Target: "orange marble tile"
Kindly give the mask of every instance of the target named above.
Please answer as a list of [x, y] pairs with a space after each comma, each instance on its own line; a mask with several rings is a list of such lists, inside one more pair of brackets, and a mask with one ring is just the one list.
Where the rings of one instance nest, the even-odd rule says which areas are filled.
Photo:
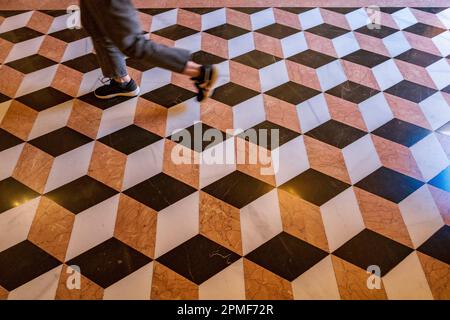
[[324, 22], [328, 24], [333, 25], [349, 30], [351, 29], [345, 17], [345, 15], [322, 8], [320, 8], [320, 12]]
[[72, 229], [76, 216], [69, 211], [46, 197], [42, 197], [31, 227], [28, 237], [29, 240], [61, 261], [64, 261], [71, 234]]
[[408, 41], [412, 48], [423, 51], [440, 56], [440, 52], [432, 40], [429, 38], [418, 35], [408, 32], [403, 32], [403, 33], [405, 37]]
[[206, 124], [213, 127], [226, 132], [226, 130], [233, 128], [233, 113], [232, 108], [224, 104], [213, 99], [208, 99], [201, 104], [201, 111], [200, 109], [201, 117], [201, 121]]
[[443, 23], [441, 21], [436, 14], [431, 13], [420, 10], [414, 8], [410, 8], [410, 10], [417, 20], [418, 22], [433, 26], [440, 28], [447, 29]]
[[240, 138], [236, 138], [235, 145], [237, 163], [236, 168], [240, 171], [269, 184], [273, 186], [276, 186], [274, 171], [270, 151], [264, 148]]
[[308, 46], [309, 49], [323, 53], [329, 55], [333, 57], [337, 57], [337, 54], [331, 41], [325, 38], [311, 33], [306, 31], [304, 34], [307, 42]]
[[125, 243], [144, 254], [154, 259], [155, 242], [156, 240], [157, 212], [137, 201], [121, 193], [119, 204], [114, 234], [115, 237]]
[[419, 105], [415, 103], [399, 97], [385, 93], [383, 93], [396, 119], [397, 118], [406, 121], [424, 128], [431, 129], [431, 128], [428, 122]]
[[53, 157], [30, 144], [26, 143], [21, 154], [14, 171], [12, 175], [15, 179], [21, 182], [37, 192], [44, 193], [45, 186], [53, 164]]
[[173, 40], [167, 39], [169, 38], [162, 37], [156, 34], [152, 33], [150, 33], [150, 40], [154, 41], [160, 44], [165, 45], [169, 47], [174, 47], [175, 45], [175, 41]]
[[139, 98], [137, 104], [134, 122], [137, 125], [145, 129], [158, 135], [163, 137], [165, 136], [167, 115], [168, 113], [167, 109], [157, 104], [142, 98]]
[[203, 192], [200, 192], [200, 203], [199, 207], [200, 217], [200, 233], [205, 236], [240, 255], [242, 255], [242, 245], [240, 221], [240, 210], [222, 201]]
[[27, 140], [28, 136], [31, 131], [38, 114], [38, 112], [19, 102], [15, 100], [13, 100], [4, 117], [0, 125], [0, 127], [22, 139], [23, 140]]
[[6, 65], [0, 65], [0, 74], [2, 75], [0, 78], [0, 92], [10, 97], [15, 97], [16, 94], [25, 76], [20, 72]]
[[282, 48], [281, 43], [281, 41], [272, 37], [267, 36], [257, 32], [255, 32], [254, 34], [253, 32], [255, 48], [260, 51], [282, 58], [284, 57]]
[[195, 86], [193, 81], [188, 76], [181, 74], [173, 72], [172, 71], [171, 82], [171, 83], [178, 86], [194, 92], [197, 92], [197, 90]]
[[7, 290], [0, 286], [0, 300], [6, 300], [8, 296], [8, 294], [9, 294]]
[[431, 185], [427, 185], [438, 209], [444, 221], [447, 225], [450, 225], [450, 193], [447, 192], [441, 189], [435, 187]]
[[71, 115], [70, 115], [67, 126], [93, 139], [95, 139], [97, 135], [101, 120], [102, 114], [102, 110], [84, 102], [80, 100], [74, 100], [74, 102]]
[[67, 44], [63, 41], [55, 38], [51, 36], [47, 35], [45, 37], [41, 46], [38, 53], [41, 55], [57, 62], [60, 62], [64, 54], [67, 47]]
[[155, 261], [154, 263], [154, 267], [152, 283], [151, 300], [197, 300], [199, 296], [198, 290], [198, 286], [192, 282], [159, 263]]
[[246, 29], [251, 31], [252, 27], [250, 16], [244, 13], [228, 8], [226, 8], [226, 17], [227, 23]]
[[436, 89], [436, 87], [433, 81], [425, 68], [410, 63], [395, 59], [395, 62], [398, 68], [405, 79], [428, 87]]
[[254, 90], [260, 92], [261, 90], [259, 72], [258, 70], [234, 61], [229, 61], [230, 71], [230, 81], [243, 86]]
[[314, 89], [321, 91], [321, 86], [315, 69], [299, 64], [289, 60], [285, 61], [288, 72], [289, 79], [292, 81]]
[[299, 133], [301, 132], [299, 119], [298, 119], [296, 107], [295, 106], [284, 101], [268, 95], [263, 95], [266, 116], [267, 120], [279, 125], [287, 128]]
[[30, 28], [38, 31], [44, 34], [48, 32], [53, 22], [54, 18], [50, 16], [39, 11], [34, 11], [27, 25]]
[[381, 289], [368, 289], [367, 285], [367, 281], [369, 274], [364, 270], [337, 257], [332, 255], [332, 261], [340, 295], [342, 300], [386, 300], [387, 296], [383, 284], [381, 284]]
[[199, 154], [192, 150], [173, 141], [165, 139], [164, 152], [163, 172], [195, 188], [199, 188], [199, 174], [200, 170], [199, 161]]
[[64, 65], [60, 64], [57, 69], [55, 76], [52, 82], [51, 86], [61, 91], [74, 97], [76, 97], [78, 93], [83, 77], [83, 74], [75, 70]]
[[321, 215], [320, 208], [310, 203], [292, 195], [284, 190], [278, 189], [278, 195], [282, 222], [284, 231], [328, 252], [329, 252], [328, 243]]
[[139, 18], [142, 29], [143, 30], [149, 32], [150, 32], [151, 28], [152, 20], [152, 16], [141, 12], [139, 12]]
[[449, 265], [420, 252], [417, 253], [430, 288], [433, 295], [434, 299], [439, 300], [450, 300], [450, 267]]
[[10, 42], [3, 39], [0, 39], [0, 64], [3, 63], [8, 56], [10, 52], [14, 45], [14, 44]]
[[368, 131], [364, 121], [358, 107], [358, 105], [340, 98], [327, 94], [325, 94], [325, 98], [327, 102], [331, 118], [354, 127], [360, 129], [364, 131]]
[[74, 271], [69, 269], [68, 273], [68, 266], [64, 265], [60, 277], [58, 287], [56, 293], [55, 300], [102, 300], [104, 291], [105, 290], [84, 276], [80, 274], [80, 289], [69, 289], [70, 286], [73, 285]]
[[202, 23], [201, 15], [182, 9], [178, 9], [177, 16], [177, 24], [180, 25], [185, 26], [198, 31], [201, 31]]
[[372, 141], [373, 141], [381, 162], [384, 166], [407, 175], [415, 178], [419, 180], [424, 181], [424, 180], [415, 160], [409, 148], [404, 146], [380, 137], [372, 135]]
[[245, 280], [246, 300], [293, 300], [293, 293], [291, 283], [254, 263], [244, 258], [244, 272]]
[[95, 144], [88, 172], [88, 175], [120, 192], [122, 186], [127, 157], [126, 155], [97, 141]]
[[354, 32], [355, 37], [357, 40], [361, 48], [362, 49], [382, 55], [389, 57], [390, 57], [390, 55], [387, 49], [382, 40], [377, 38], [356, 32]]
[[281, 10], [277, 8], [273, 8], [274, 15], [276, 23], [289, 26], [300, 30], [301, 28], [300, 21], [298, 15], [284, 10]]
[[342, 65], [349, 81], [352, 81], [374, 89], [380, 90], [377, 82], [370, 68], [351, 62], [342, 59]]
[[223, 58], [228, 59], [228, 41], [219, 37], [204, 32], [202, 33], [201, 42], [201, 49], [206, 52], [211, 53], [218, 56]]
[[337, 148], [310, 137], [304, 135], [304, 140], [311, 168], [315, 169], [328, 175], [351, 184], [351, 181], [346, 167], [344, 158], [341, 150]]
[[413, 246], [406, 226], [404, 222], [398, 205], [359, 188], [354, 187], [354, 190], [363, 218], [365, 224], [367, 228], [383, 235], [403, 244], [412, 248]]

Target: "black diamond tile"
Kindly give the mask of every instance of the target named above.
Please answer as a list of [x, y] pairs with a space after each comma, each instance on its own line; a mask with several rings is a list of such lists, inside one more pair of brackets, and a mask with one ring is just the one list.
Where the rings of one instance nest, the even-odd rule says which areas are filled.
[[405, 8], [401, 7], [382, 7], [381, 6], [380, 11], [385, 13], [392, 14]]
[[143, 8], [138, 10], [141, 12], [150, 15], [154, 16], [174, 9], [171, 8]]
[[0, 253], [0, 286], [4, 287], [6, 290], [11, 291], [53, 269], [62, 263], [29, 241], [26, 240], [1, 252]]
[[88, 35], [84, 29], [63, 29], [63, 30], [55, 32], [50, 34], [51, 36], [67, 43], [69, 43], [77, 41], [85, 38], [89, 36]]
[[[199, 122], [191, 126], [182, 130], [178, 131], [172, 135], [169, 139], [182, 145], [199, 153], [224, 141], [230, 137], [223, 132], [215, 128], [213, 128], [203, 123]], [[213, 141], [207, 141], [210, 137]]]
[[382, 167], [377, 170], [356, 184], [355, 186], [386, 199], [395, 203], [399, 203], [422, 186], [424, 183], [415, 179], [390, 169], [385, 167]]
[[23, 27], [18, 29], [13, 30], [3, 33], [0, 34], [0, 38], [6, 40], [15, 44], [21, 42], [29, 40], [43, 35], [43, 34], [35, 30], [31, 29], [27, 27]]
[[[287, 128], [278, 125], [269, 121], [264, 121], [238, 135], [240, 137], [244, 139], [267, 149], [268, 150], [272, 150], [278, 147], [299, 136], [300, 134]], [[272, 139], [274, 140], [272, 144]], [[278, 138], [275, 136], [278, 135]]]
[[6, 101], [11, 100], [11, 98], [1, 93], [0, 94], [0, 104], [6, 102]]
[[419, 103], [432, 95], [437, 92], [437, 90], [411, 82], [407, 80], [404, 80], [385, 90], [385, 92], [416, 103]]
[[46, 194], [45, 196], [75, 214], [77, 214], [114, 196], [118, 192], [113, 189], [94, 179], [88, 176], [83, 176]]
[[4, 130], [0, 128], [0, 152], [13, 147], [23, 142], [21, 139]]
[[313, 50], [308, 49], [308, 50], [299, 53], [295, 55], [288, 58], [286, 59], [306, 66], [316, 69], [330, 63], [335, 60], [337, 59], [333, 57]]
[[30, 56], [10, 62], [6, 64], [10, 67], [24, 74], [28, 74], [37, 71], [51, 66], [57, 63], [49, 59], [38, 54], [35, 54]]
[[319, 91], [299, 84], [294, 82], [290, 81], [270, 90], [264, 93], [266, 94], [295, 105], [299, 104], [319, 94]]
[[336, 26], [325, 23], [308, 29], [306, 31], [329, 39], [333, 39], [343, 35], [351, 31]]
[[198, 31], [187, 27], [176, 24], [171, 26], [170, 26], [153, 32], [153, 34], [176, 41], [183, 38], [190, 36], [196, 33], [198, 33]]
[[186, 10], [197, 14], [202, 15], [221, 9], [222, 8], [216, 7], [212, 7], [214, 8], [183, 8], [183, 10]]
[[404, 31], [416, 34], [422, 36], [430, 38], [432, 38], [446, 31], [445, 29], [429, 25], [422, 23], [417, 23], [415, 24], [410, 26], [402, 30]]
[[248, 14], [250, 15], [261, 11], [267, 9], [266, 7], [232, 7], [231, 9], [238, 11], [242, 13]]
[[329, 120], [321, 125], [307, 132], [306, 135], [331, 145], [340, 149], [345, 148], [345, 147], [366, 135], [367, 133], [361, 130], [335, 120]]
[[450, 136], [450, 121], [448, 122], [444, 125], [436, 130], [436, 132], [437, 132], [444, 135]]
[[444, 170], [438, 174], [438, 175], [428, 182], [429, 184], [446, 191], [450, 193], [450, 166]]
[[5, 211], [18, 206], [27, 202], [41, 195], [11, 177], [5, 179], [0, 181], [0, 214]]
[[395, 57], [395, 59], [397, 59], [403, 61], [423, 67], [427, 67], [441, 59], [441, 57], [422, 51], [413, 48]]
[[270, 65], [281, 60], [280, 58], [274, 56], [257, 50], [254, 50], [232, 59], [232, 60], [251, 67], [256, 69], [260, 69]]
[[160, 173], [150, 178], [123, 192], [127, 195], [155, 210], [160, 211], [195, 192], [197, 190], [186, 184], [163, 173]]
[[450, 265], [450, 226], [445, 225], [440, 229], [424, 243], [420, 246], [417, 250], [428, 255], [444, 262]]
[[211, 97], [216, 100], [230, 106], [234, 106], [243, 102], [258, 95], [260, 93], [250, 89], [231, 82], [230, 82], [217, 88], [216, 88], [214, 93]]
[[109, 135], [105, 136], [98, 140], [99, 141], [127, 155], [131, 154], [137, 151], [162, 139], [161, 137], [146, 130], [135, 125], [131, 125]]
[[287, 280], [292, 281], [316, 264], [328, 255], [326, 252], [285, 232], [282, 232], [247, 255], [246, 258]]
[[196, 51], [192, 56], [192, 61], [193, 61], [199, 64], [204, 65], [218, 64], [227, 60], [223, 58], [207, 52], [203, 51]]
[[288, 192], [296, 196], [312, 203], [319, 207], [347, 189], [350, 185], [313, 169], [309, 169], [283, 184], [279, 188]]
[[[441, 90], [443, 92], [450, 94], [450, 85]], [[449, 57], [446, 58], [449, 59], [450, 59], [450, 55]]]
[[80, 100], [98, 108], [102, 110], [105, 110], [124, 102], [125, 102], [134, 98], [130, 97], [127, 97], [121, 96], [110, 99], [99, 99], [95, 96], [94, 92], [91, 92], [87, 94], [78, 98]]
[[55, 18], [68, 14], [66, 10], [39, 10], [39, 11], [48, 15]]
[[358, 104], [379, 93], [379, 91], [375, 89], [367, 87], [361, 84], [350, 81], [347, 81], [327, 91], [327, 93], [332, 95], [354, 103]]
[[92, 141], [92, 139], [68, 127], [64, 127], [29, 141], [29, 143], [38, 148], [46, 152], [54, 157], [57, 157], [65, 153], [75, 149]]
[[395, 118], [390, 121], [384, 125], [372, 132], [374, 134], [389, 140], [403, 145], [407, 147], [411, 147], [413, 145], [424, 138], [432, 132], [426, 129], [404, 121]]
[[126, 61], [127, 66], [135, 69], [142, 72], [147, 71], [152, 69], [157, 66], [150, 61], [146, 60], [139, 59], [129, 58]]
[[234, 171], [234, 172], [218, 180], [202, 189], [205, 192], [239, 209], [243, 207], [267, 193], [273, 189], [273, 187], [266, 183], [245, 174], [239, 171]]
[[197, 235], [179, 246], [160, 257], [156, 260], [159, 262], [198, 285], [204, 282], [230, 265], [239, 259], [240, 256], [216, 243], [201, 235]]
[[372, 68], [390, 59], [391, 58], [376, 53], [361, 49], [357, 51], [356, 51], [345, 56], [341, 59], [348, 61], [371, 68]]
[[99, 66], [96, 55], [92, 53], [79, 57], [65, 62], [63, 64], [84, 74], [90, 72], [99, 68]]
[[279, 7], [278, 9], [295, 14], [300, 14], [311, 10], [315, 8], [309, 7]]
[[430, 13], [435, 14], [436, 14], [443, 11], [447, 9], [446, 7], [414, 7], [414, 9], [419, 10]]
[[393, 268], [409, 255], [413, 250], [406, 246], [379, 234], [367, 229], [365, 229], [358, 234], [335, 251], [332, 254], [347, 261], [365, 270], [372, 265], [380, 266], [381, 276], [385, 275]]
[[352, 12], [360, 8], [352, 7], [325, 7], [324, 9], [338, 13], [343, 14], [345, 14], [344, 15]]
[[369, 28], [368, 26], [364, 26], [354, 31], [363, 34], [380, 39], [382, 39], [386, 37], [399, 31], [399, 30], [387, 26], [383, 26], [380, 28]]
[[69, 265], [74, 265], [79, 266], [82, 274], [103, 288], [106, 288], [124, 278], [152, 261], [153, 260], [115, 238], [111, 238], [66, 263]]
[[275, 23], [259, 29], [254, 32], [257, 32], [274, 38], [281, 39], [282, 39], [294, 34], [300, 32], [300, 30], [284, 25], [276, 23]]
[[196, 96], [194, 92], [190, 91], [178, 86], [171, 84], [169, 84], [164, 86], [147, 93], [141, 96], [143, 98], [147, 100], [151, 101], [167, 108], [172, 107], [186, 101]]
[[15, 99], [35, 110], [40, 112], [73, 99], [74, 98], [52, 87], [47, 87], [42, 89], [20, 97]]
[[2, 17], [6, 18], [10, 17], [27, 12], [28, 11], [22, 10], [0, 10], [0, 17]]
[[226, 40], [229, 40], [247, 33], [251, 31], [229, 24], [223, 24], [205, 31], [203, 32], [222, 38]]

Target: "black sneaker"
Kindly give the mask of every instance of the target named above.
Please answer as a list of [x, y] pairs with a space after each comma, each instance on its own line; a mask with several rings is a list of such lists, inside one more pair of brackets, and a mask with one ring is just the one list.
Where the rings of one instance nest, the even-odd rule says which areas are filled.
[[102, 86], [98, 88], [94, 91], [95, 96], [100, 99], [109, 99], [120, 96], [130, 97], [134, 97], [138, 95], [140, 91], [140, 89], [134, 80], [132, 79], [127, 83], [119, 83], [112, 79], [111, 79], [109, 83]]
[[201, 102], [208, 98], [212, 93], [212, 88], [216, 82], [218, 77], [218, 72], [216, 67], [212, 65], [206, 65], [201, 67], [201, 72], [200, 76], [191, 79], [195, 81], [195, 85], [198, 90], [197, 101]]

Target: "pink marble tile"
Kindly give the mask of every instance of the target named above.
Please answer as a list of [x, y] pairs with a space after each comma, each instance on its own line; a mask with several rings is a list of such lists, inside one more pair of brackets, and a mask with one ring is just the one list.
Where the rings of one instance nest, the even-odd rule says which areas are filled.
[[311, 68], [294, 62], [289, 60], [285, 61], [288, 72], [289, 79], [292, 81], [317, 90], [321, 91], [321, 87], [320, 84], [319, 79], [316, 73], [316, 69]]
[[259, 74], [258, 70], [234, 61], [229, 61], [230, 71], [230, 81], [232, 82], [259, 92], [261, 89]]
[[437, 89], [434, 83], [426, 69], [420, 66], [415, 65], [410, 63], [395, 59], [395, 62], [401, 73], [406, 80], [413, 82], [432, 88]]
[[389, 57], [390, 57], [390, 55], [382, 40], [375, 37], [370, 36], [356, 32], [354, 34], [361, 48], [362, 49], [383, 55]]
[[298, 15], [287, 11], [278, 9], [279, 8], [274, 8], [273, 10], [275, 18], [276, 23], [286, 25], [297, 29], [301, 29], [300, 21]]
[[309, 49], [323, 53], [334, 57], [338, 57], [335, 49], [331, 41], [330, 40], [323, 37], [319, 36], [316, 35], [306, 31], [305, 36]]
[[254, 34], [253, 32], [255, 47], [256, 49], [278, 57], [283, 58], [283, 52], [280, 40], [255, 32]]
[[244, 13], [228, 8], [226, 8], [226, 15], [227, 23], [246, 29], [251, 31], [252, 27], [250, 16]]
[[358, 107], [358, 105], [331, 95], [325, 93], [325, 98], [327, 102], [332, 119], [342, 122], [365, 131], [367, 131], [367, 128]]
[[266, 116], [267, 120], [279, 125], [285, 127], [294, 131], [300, 133], [300, 124], [298, 119], [296, 107], [295, 106], [284, 101], [268, 95], [263, 94]]
[[201, 15], [186, 10], [180, 9], [178, 10], [177, 19], [177, 24], [185, 26], [198, 31], [201, 31], [202, 24]]
[[203, 51], [211, 53], [226, 59], [228, 59], [228, 41], [224, 39], [218, 37], [207, 33], [202, 33], [201, 46], [201, 48]]
[[444, 221], [447, 225], [450, 225], [450, 193], [447, 192], [443, 190], [430, 185], [428, 185], [428, 187], [432, 196], [441, 215]]
[[342, 64], [347, 77], [349, 81], [352, 81], [374, 89], [380, 90], [377, 82], [370, 68], [354, 63], [342, 59]]
[[322, 8], [321, 7], [320, 12], [325, 24], [326, 23], [332, 25], [333, 25], [346, 29], [350, 30], [351, 29], [346, 18], [345, 19], [345, 15]]
[[410, 8], [410, 10], [413, 14], [417, 20], [418, 22], [437, 27], [441, 28], [446, 29], [446, 28], [441, 21], [435, 14], [426, 12], [424, 11], [413, 8]]
[[428, 129], [432, 129], [431, 128], [421, 109], [418, 104], [410, 101], [390, 94], [384, 93], [386, 99], [396, 119], [397, 118], [409, 122]]
[[433, 54], [440, 56], [440, 52], [436, 46], [430, 38], [425, 37], [408, 32], [403, 32], [403, 33], [410, 44], [413, 48]]

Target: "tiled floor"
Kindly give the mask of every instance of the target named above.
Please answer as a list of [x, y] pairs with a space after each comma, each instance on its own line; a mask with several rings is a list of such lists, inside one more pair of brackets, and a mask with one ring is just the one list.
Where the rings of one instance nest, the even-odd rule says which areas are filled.
[[[90, 40], [83, 31], [65, 30], [66, 11], [0, 12], [0, 299], [120, 299], [450, 299], [450, 8], [382, 8], [380, 30], [368, 29], [366, 10], [355, 8], [285, 8], [140, 9], [143, 26], [156, 41], [190, 49], [196, 62], [218, 64], [221, 75], [213, 98], [200, 105], [195, 101], [194, 88], [187, 78], [162, 70], [145, 61], [128, 61], [131, 74], [141, 84], [142, 96], [132, 99], [96, 100], [92, 92], [101, 82]], [[235, 160], [254, 143], [242, 144], [243, 135], [226, 133], [227, 129], [279, 129], [279, 146], [268, 148], [273, 160], [270, 175], [260, 173], [264, 164], [246, 165]], [[174, 130], [186, 128], [192, 133], [212, 129], [226, 140], [213, 146], [179, 139]], [[233, 155], [225, 164], [174, 163], [170, 155], [181, 147], [188, 159], [203, 159], [222, 149]], [[381, 280], [381, 287], [369, 289], [367, 267], [378, 265], [381, 278], [369, 279], [369, 285]], [[78, 266], [81, 273], [81, 289], [69, 287], [78, 274], [67, 266]]]

